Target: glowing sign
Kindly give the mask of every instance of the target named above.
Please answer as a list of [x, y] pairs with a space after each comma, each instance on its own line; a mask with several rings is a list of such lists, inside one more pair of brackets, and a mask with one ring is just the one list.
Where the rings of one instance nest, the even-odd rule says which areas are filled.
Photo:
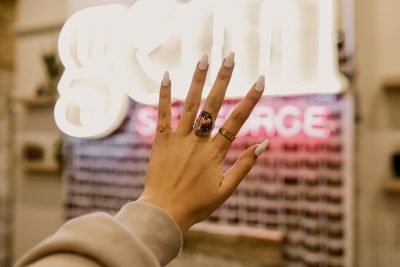
[[[68, 19], [61, 32], [59, 42], [59, 53], [66, 70], [59, 84], [60, 99], [56, 106], [55, 115], [59, 128], [69, 135], [87, 138], [97, 138], [107, 135], [118, 127], [126, 114], [127, 95], [137, 101], [147, 104], [157, 104], [159, 85], [164, 70], [169, 70], [174, 84], [173, 97], [181, 100], [185, 97], [193, 69], [196, 63], [203, 54], [209, 54], [211, 63], [210, 75], [204, 90], [206, 95], [210, 89], [224, 55], [229, 51], [234, 51], [237, 56], [235, 74], [226, 98], [242, 97], [260, 74], [268, 77], [266, 95], [291, 95], [321, 93], [337, 93], [345, 88], [344, 79], [339, 75], [337, 63], [335, 10], [337, 1], [331, 0], [192, 0], [183, 5], [173, 0], [138, 0], [128, 9], [119, 5], [107, 5], [81, 10]], [[298, 126], [294, 125], [291, 131], [297, 131]]]
[[[238, 137], [247, 135], [254, 136], [264, 135], [271, 137], [277, 135], [288, 138], [302, 134], [307, 137], [325, 139], [330, 137], [332, 129], [329, 128], [329, 122], [328, 118], [329, 112], [329, 108], [322, 106], [314, 106], [308, 107], [303, 110], [295, 106], [289, 105], [275, 109], [271, 107], [259, 106], [256, 107], [246, 123], [239, 132]], [[136, 129], [141, 136], [147, 137], [151, 137], [155, 135], [157, 124], [157, 109], [153, 107], [144, 107], [138, 111]], [[233, 107], [223, 106], [219, 115], [216, 121], [216, 129], [222, 126], [223, 122], [228, 118], [229, 114], [233, 111]], [[179, 119], [180, 114], [179, 109], [175, 107], [172, 110], [173, 124], [176, 125]]]

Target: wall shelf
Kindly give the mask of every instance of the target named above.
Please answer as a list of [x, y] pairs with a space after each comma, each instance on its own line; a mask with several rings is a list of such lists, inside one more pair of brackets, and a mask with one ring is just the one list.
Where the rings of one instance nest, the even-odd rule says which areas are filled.
[[25, 173], [32, 174], [36, 174], [53, 175], [61, 173], [60, 170], [59, 166], [56, 164], [51, 164], [53, 165], [39, 163], [31, 162], [24, 162], [22, 165], [22, 167]]
[[52, 107], [55, 105], [57, 98], [56, 96], [45, 96], [41, 97], [21, 97], [17, 98], [17, 101], [23, 104], [25, 107], [30, 108], [43, 108]]
[[400, 177], [391, 177], [393, 178], [388, 178], [384, 181], [383, 188], [385, 192], [390, 193], [396, 193], [400, 194]]
[[383, 88], [388, 91], [392, 91], [396, 90], [396, 91], [400, 92], [400, 74], [396, 75], [389, 75], [384, 78], [383, 83]]
[[64, 24], [66, 20], [61, 20], [59, 21], [48, 21], [45, 23], [28, 24], [26, 23], [22, 24], [18, 24], [14, 27], [14, 31], [17, 36], [23, 36], [39, 34], [43, 34], [51, 32], [59, 32]]

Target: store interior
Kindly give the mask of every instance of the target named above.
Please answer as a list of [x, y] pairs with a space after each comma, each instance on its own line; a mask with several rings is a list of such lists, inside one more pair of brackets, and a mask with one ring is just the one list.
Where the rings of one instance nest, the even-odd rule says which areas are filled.
[[[287, 40], [272, 44], [283, 47], [279, 60], [295, 57], [294, 64], [282, 64], [282, 70], [293, 74], [289, 80], [279, 75], [275, 64], [265, 68], [269, 93], [261, 101], [228, 154], [226, 165], [232, 164], [241, 152], [250, 145], [269, 137], [272, 144], [232, 197], [203, 223], [198, 224], [185, 234], [182, 253], [168, 267], [194, 266], [250, 266], [293, 266], [400, 267], [400, 115], [400, 21], [398, 0], [325, 0], [327, 14], [332, 14], [332, 19], [310, 13], [325, 5], [322, 0], [281, 0], [281, 14], [283, 19], [294, 15], [303, 22]], [[61, 87], [73, 72], [66, 61], [70, 31], [86, 27], [83, 21], [71, 16], [86, 8], [106, 7], [107, 17], [94, 21], [109, 26], [115, 17], [109, 4], [119, 4], [126, 10], [140, 4], [146, 0], [1, 0], [0, 5], [0, 267], [8, 267], [33, 247], [56, 231], [65, 221], [95, 211], [102, 211], [114, 214], [128, 201], [137, 199], [142, 191], [156, 124], [155, 90], [147, 94], [128, 88], [115, 103], [118, 113], [106, 128], [94, 132], [78, 130], [63, 121], [60, 111]], [[240, 6], [249, 7], [250, 17], [259, 19], [243, 26], [240, 21], [228, 25], [226, 31], [234, 36], [237, 29], [262, 31], [272, 13], [267, 7], [277, 4], [272, 0], [219, 1], [226, 10], [241, 12]], [[140, 7], [149, 13], [131, 12], [132, 21], [161, 14], [166, 10], [153, 5], [163, 0], [152, 0], [149, 6]], [[199, 8], [188, 15], [197, 20], [212, 1], [184, 0], [169, 0], [180, 7], [197, 1]], [[242, 90], [233, 88], [220, 114], [223, 120], [237, 103]], [[253, 75], [252, 62], [238, 59], [238, 75], [245, 80]], [[155, 53], [155, 57], [170, 59], [181, 47], [172, 41], [168, 47]], [[265, 41], [262, 35], [251, 42], [243, 42], [243, 54]], [[176, 120], [182, 107], [184, 91], [176, 93]], [[157, 39], [144, 36], [134, 40], [144, 47]], [[166, 29], [146, 28], [144, 22], [130, 31], [162, 31]], [[282, 31], [293, 26], [296, 20], [282, 19]], [[319, 54], [309, 49], [313, 41], [321, 47], [326, 42], [326, 50], [320, 49]], [[155, 82], [137, 78], [134, 84], [151, 87]], [[317, 81], [301, 87], [301, 74]], [[259, 16], [254, 6], [265, 4], [265, 14]], [[325, 27], [333, 20], [332, 32], [327, 32]], [[67, 21], [78, 22], [76, 28], [67, 25]], [[219, 40], [214, 32], [213, 40], [214, 46]], [[272, 62], [278, 61], [272, 48]], [[224, 55], [230, 49], [222, 45]], [[286, 125], [285, 117], [290, 117], [290, 125]], [[190, 62], [199, 55], [188, 56]], [[272, 73], [270, 86], [267, 74]], [[202, 41], [194, 38], [187, 43]], [[186, 66], [181, 74], [189, 72]], [[323, 78], [314, 78], [315, 72]]]

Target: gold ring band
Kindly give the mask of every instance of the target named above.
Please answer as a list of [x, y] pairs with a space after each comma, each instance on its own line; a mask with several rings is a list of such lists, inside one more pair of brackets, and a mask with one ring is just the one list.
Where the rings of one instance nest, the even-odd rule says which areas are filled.
[[220, 128], [218, 132], [220, 134], [226, 138], [228, 140], [232, 142], [236, 139], [236, 136], [233, 134], [224, 129], [225, 128]]
[[166, 129], [172, 130], [172, 128], [168, 123], [164, 123], [161, 128], [160, 130], [159, 128], [159, 132], [162, 133], [166, 130], [168, 130]]

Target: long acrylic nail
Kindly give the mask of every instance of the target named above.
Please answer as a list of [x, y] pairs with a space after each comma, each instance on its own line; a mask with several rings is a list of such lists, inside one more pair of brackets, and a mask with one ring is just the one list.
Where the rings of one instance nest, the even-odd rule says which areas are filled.
[[268, 140], [263, 141], [260, 145], [259, 144], [255, 151], [255, 155], [258, 157], [263, 153], [265, 152], [268, 147], [270, 143], [270, 141]]
[[230, 52], [226, 58], [225, 58], [224, 62], [224, 66], [227, 68], [233, 68], [234, 64], [235, 54], [234, 52]]
[[265, 85], [265, 76], [260, 76], [257, 81], [255, 87], [256, 90], [260, 92], [264, 91]]
[[162, 86], [165, 87], [169, 85], [170, 83], [169, 72], [167, 71], [165, 71], [164, 76], [162, 82]]
[[208, 55], [204, 55], [201, 59], [199, 63], [199, 69], [203, 71], [207, 69], [209, 64], [208, 57]]

